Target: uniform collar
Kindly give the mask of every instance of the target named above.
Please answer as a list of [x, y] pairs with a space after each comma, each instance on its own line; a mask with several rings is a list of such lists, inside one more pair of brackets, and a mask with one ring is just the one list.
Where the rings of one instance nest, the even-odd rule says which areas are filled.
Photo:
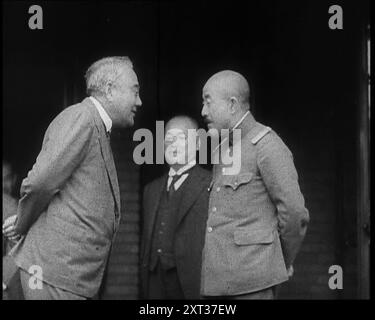
[[238, 129], [242, 130], [241, 131], [241, 141], [256, 125], [256, 121], [252, 114], [248, 110], [235, 125], [230, 129], [229, 136], [228, 138], [224, 138], [224, 140], [214, 149], [213, 153], [217, 152], [224, 142], [226, 140], [229, 138], [229, 146], [233, 146], [233, 130]]
[[110, 133], [112, 128], [112, 121], [108, 114], [97, 99], [91, 96], [89, 97], [94, 104], [99, 113], [100, 116], [106, 128], [107, 133]]
[[244, 117], [235, 125], [233, 129], [241, 129], [241, 139], [243, 139], [256, 125], [256, 121], [252, 114], [248, 110], [248, 114], [244, 115]]

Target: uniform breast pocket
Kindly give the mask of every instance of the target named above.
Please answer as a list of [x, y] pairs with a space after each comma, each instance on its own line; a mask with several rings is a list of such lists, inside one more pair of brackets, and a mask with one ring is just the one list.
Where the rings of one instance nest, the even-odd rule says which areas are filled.
[[242, 188], [250, 183], [253, 177], [253, 173], [249, 172], [245, 172], [247, 173], [243, 173], [233, 176], [223, 176], [223, 185], [228, 188], [230, 188], [234, 191], [235, 191], [240, 188]]

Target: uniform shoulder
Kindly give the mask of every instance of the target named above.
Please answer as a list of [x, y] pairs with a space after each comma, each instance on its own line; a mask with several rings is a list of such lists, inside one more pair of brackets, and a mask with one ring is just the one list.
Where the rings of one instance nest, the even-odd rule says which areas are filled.
[[273, 131], [272, 130], [270, 127], [269, 127], [259, 123], [254, 134], [251, 135], [250, 138], [252, 144], [255, 145], [260, 141], [266, 136]]
[[271, 152], [276, 154], [285, 153], [291, 155], [291, 152], [287, 146], [281, 138], [275, 131], [270, 128], [271, 130], [258, 141], [256, 145], [257, 149], [262, 153], [267, 153]]

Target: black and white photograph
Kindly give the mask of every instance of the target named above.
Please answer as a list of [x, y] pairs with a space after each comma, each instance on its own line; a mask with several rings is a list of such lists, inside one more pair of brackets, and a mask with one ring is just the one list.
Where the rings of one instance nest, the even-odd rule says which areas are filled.
[[370, 300], [370, 200], [371, 36], [369, 0], [275, 1], [129, 1], [2, 1], [3, 216], [2, 220], [3, 264], [3, 300], [137, 300], [136, 319], [169, 318], [235, 315], [245, 300]]

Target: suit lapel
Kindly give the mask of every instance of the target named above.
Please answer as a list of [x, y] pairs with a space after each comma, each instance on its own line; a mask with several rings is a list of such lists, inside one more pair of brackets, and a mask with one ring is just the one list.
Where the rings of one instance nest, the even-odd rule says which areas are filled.
[[[118, 182], [117, 171], [115, 165], [114, 158], [113, 160], [113, 155], [108, 138], [105, 136], [103, 139], [103, 135], [101, 139], [103, 141], [102, 145], [105, 145], [104, 149], [108, 148], [109, 152], [108, 150], [109, 159], [106, 160], [107, 171], [109, 175], [111, 183], [114, 193], [118, 210], [119, 214], [121, 211], [120, 191]], [[104, 144], [104, 139], [106, 140]]]
[[88, 98], [83, 101], [90, 104], [90, 109], [94, 117], [95, 123], [97, 128], [99, 132], [99, 140], [102, 156], [104, 160], [106, 168], [114, 196], [118, 212], [121, 213], [120, 193], [118, 181], [117, 174], [114, 161], [112, 152], [109, 140], [106, 134], [104, 125], [96, 108], [94, 104]]
[[177, 215], [177, 220], [176, 226], [178, 226], [181, 221], [186, 214], [194, 203], [198, 198], [201, 193], [205, 185], [203, 182], [203, 179], [201, 175], [199, 175], [199, 169], [198, 165], [191, 170], [189, 175], [182, 185], [180, 186], [184, 188], [184, 194], [181, 199], [181, 203]]

